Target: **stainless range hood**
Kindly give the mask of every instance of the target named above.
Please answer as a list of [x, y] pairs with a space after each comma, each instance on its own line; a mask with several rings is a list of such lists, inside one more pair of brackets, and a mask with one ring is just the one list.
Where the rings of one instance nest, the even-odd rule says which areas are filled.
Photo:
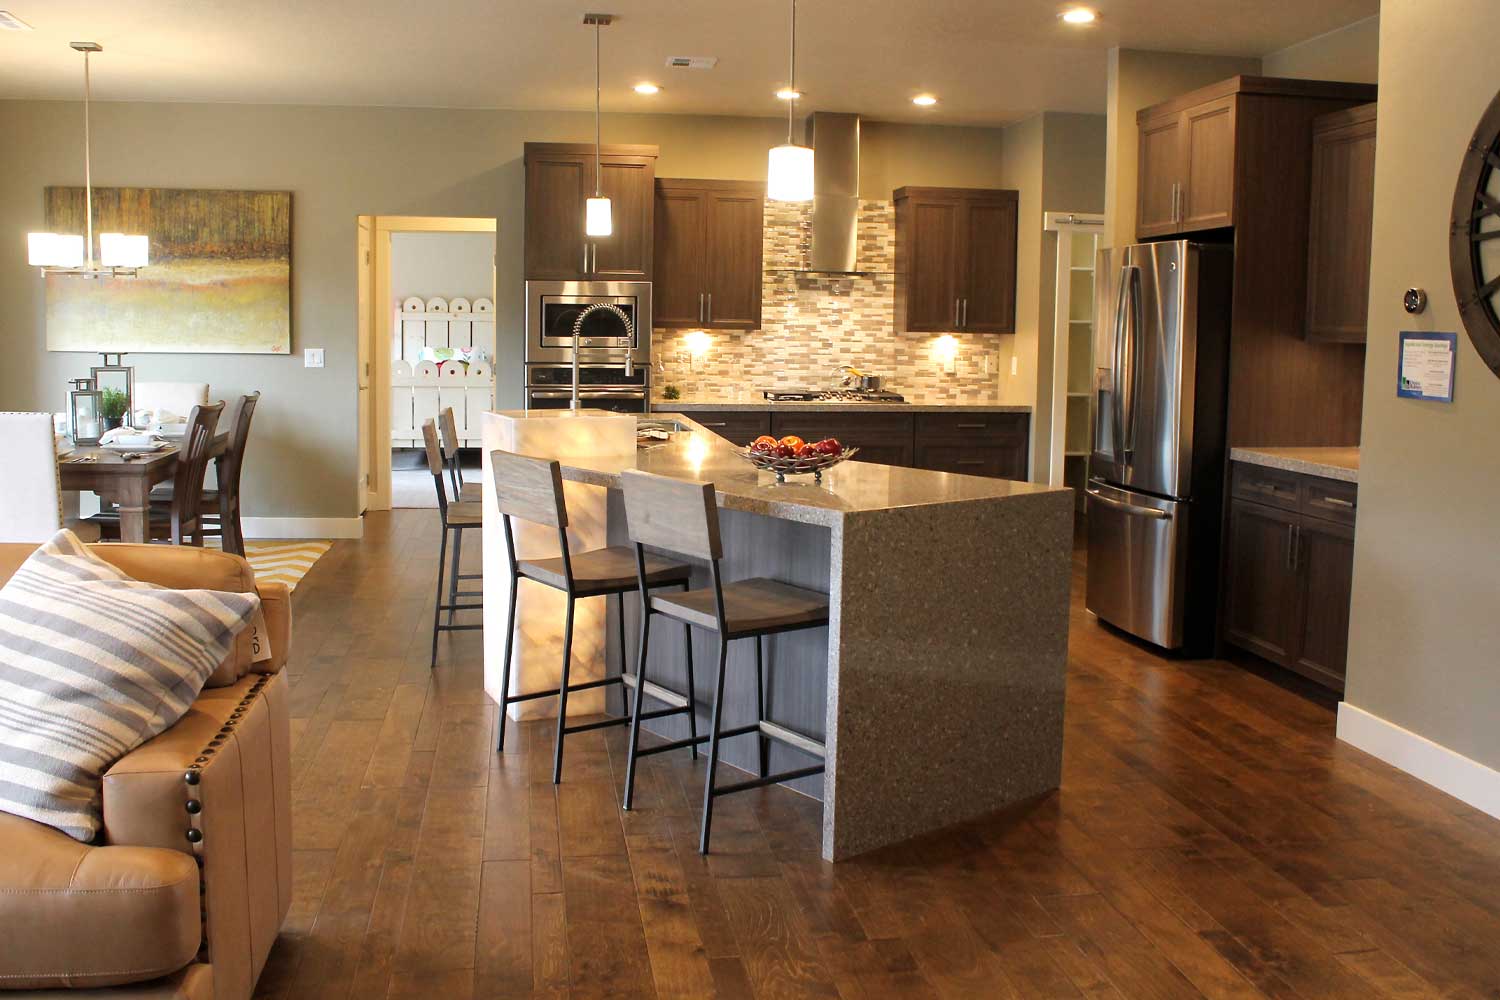
[[860, 117], [855, 114], [814, 112], [806, 123], [806, 140], [814, 149], [814, 193], [811, 243], [807, 266], [798, 270], [811, 273], [842, 274], [859, 274], [856, 257], [858, 243], [856, 228], [859, 203]]

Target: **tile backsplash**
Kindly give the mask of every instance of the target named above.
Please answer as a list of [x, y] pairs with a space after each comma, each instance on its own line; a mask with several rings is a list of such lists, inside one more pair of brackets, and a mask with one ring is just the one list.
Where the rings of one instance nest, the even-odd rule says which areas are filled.
[[[858, 267], [870, 273], [851, 276], [800, 273], [792, 270], [805, 262], [811, 233], [811, 205], [768, 201], [765, 208], [764, 274], [761, 330], [752, 331], [653, 330], [654, 394], [659, 398], [666, 384], [678, 385], [685, 400], [750, 401], [765, 387], [822, 387], [831, 383], [836, 366], [850, 364], [887, 378], [887, 386], [914, 402], [993, 402], [998, 397], [1004, 335], [954, 332], [946, 335], [895, 332], [894, 314], [894, 209], [891, 201], [863, 201], [857, 223]], [[954, 372], [945, 371], [945, 357], [952, 356]]]

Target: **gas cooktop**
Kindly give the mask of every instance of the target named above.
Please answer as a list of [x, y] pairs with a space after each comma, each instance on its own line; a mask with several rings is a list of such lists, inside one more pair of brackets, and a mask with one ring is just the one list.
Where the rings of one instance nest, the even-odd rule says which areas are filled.
[[885, 390], [869, 390], [846, 388], [830, 389], [771, 389], [763, 390], [764, 398], [770, 402], [848, 402], [901, 403], [905, 402], [904, 397], [899, 394]]

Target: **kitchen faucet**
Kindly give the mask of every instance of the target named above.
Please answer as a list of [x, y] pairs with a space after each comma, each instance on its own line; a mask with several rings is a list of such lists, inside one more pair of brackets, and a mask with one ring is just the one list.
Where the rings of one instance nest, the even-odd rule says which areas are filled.
[[580, 409], [579, 386], [579, 360], [581, 331], [586, 318], [597, 311], [606, 311], [616, 315], [625, 326], [627, 333], [627, 339], [625, 365], [625, 378], [631, 378], [634, 374], [633, 351], [635, 328], [629, 316], [617, 306], [609, 303], [594, 303], [581, 310], [576, 317], [572, 329], [571, 355], [572, 375], [571, 398], [570, 410], [576, 413]]

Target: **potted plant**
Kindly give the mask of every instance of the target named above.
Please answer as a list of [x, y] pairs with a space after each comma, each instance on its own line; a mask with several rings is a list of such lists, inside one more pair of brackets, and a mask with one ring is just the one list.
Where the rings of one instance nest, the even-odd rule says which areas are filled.
[[123, 390], [111, 388], [102, 389], [100, 400], [100, 413], [103, 430], [111, 430], [119, 427], [123, 424], [129, 402], [129, 398]]

